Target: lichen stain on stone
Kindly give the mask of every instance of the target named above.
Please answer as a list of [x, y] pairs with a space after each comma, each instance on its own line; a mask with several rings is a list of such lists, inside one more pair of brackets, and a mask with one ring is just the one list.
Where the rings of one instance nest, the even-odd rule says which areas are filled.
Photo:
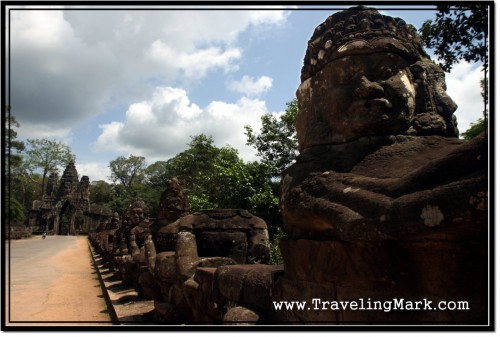
[[480, 192], [476, 195], [474, 195], [470, 197], [469, 201], [470, 205], [474, 207], [477, 210], [485, 211], [487, 209], [486, 204], [486, 195], [484, 192]]
[[429, 227], [433, 227], [439, 225], [444, 219], [443, 213], [441, 211], [438, 206], [432, 206], [428, 205], [422, 209], [421, 218], [423, 220], [425, 225]]
[[348, 187], [344, 189], [343, 192], [343, 193], [347, 194], [345, 193], [352, 193], [357, 192], [361, 189], [359, 188], [354, 188]]

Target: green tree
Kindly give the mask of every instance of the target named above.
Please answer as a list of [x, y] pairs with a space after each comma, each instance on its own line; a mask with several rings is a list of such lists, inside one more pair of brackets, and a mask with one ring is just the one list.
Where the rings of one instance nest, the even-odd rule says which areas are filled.
[[483, 132], [487, 129], [487, 126], [488, 120], [483, 118], [480, 118], [476, 123], [472, 123], [470, 124], [470, 128], [460, 135], [466, 140], [470, 140], [474, 138]]
[[257, 150], [257, 154], [262, 157], [261, 163], [267, 166], [270, 176], [275, 177], [279, 177], [282, 171], [292, 163], [295, 159], [297, 154], [298, 144], [295, 126], [295, 121], [299, 110], [297, 99], [291, 101], [286, 103], [287, 107], [284, 114], [278, 117], [270, 113], [261, 116], [261, 124], [260, 134], [256, 134], [250, 126], [245, 126], [247, 139], [247, 145], [251, 145]]
[[8, 220], [21, 221], [25, 219], [25, 209], [19, 201], [19, 196], [23, 198], [23, 194], [16, 194], [15, 192], [19, 190], [19, 183], [20, 179], [24, 173], [23, 168], [23, 161], [21, 153], [26, 148], [22, 141], [17, 140], [17, 131], [13, 128], [19, 128], [20, 126], [15, 117], [10, 114], [10, 107], [6, 106], [6, 111], [8, 115], [5, 121], [4, 127], [5, 143], [4, 153], [6, 174], [5, 195], [6, 214], [5, 215]]
[[[14, 128], [18, 128], [21, 126], [14, 116], [9, 114], [6, 120], [5, 129], [5, 152], [6, 164], [9, 166], [6, 168], [9, 173], [12, 168], [18, 167], [22, 165], [22, 158], [21, 151], [25, 150], [25, 146], [24, 142], [17, 140], [17, 132]], [[5, 110], [10, 111], [9, 106]]]
[[6, 208], [6, 212], [5, 215], [9, 222], [9, 226], [12, 222], [17, 222], [25, 220], [25, 212], [24, 208], [20, 203], [14, 196], [10, 195], [5, 195], [6, 200], [5, 201], [10, 206]]
[[158, 187], [163, 188], [166, 181], [165, 174], [167, 163], [166, 161], [158, 161], [152, 164], [151, 164], [146, 168], [144, 172], [145, 176], [145, 182], [152, 187]]
[[32, 205], [34, 200], [40, 199], [40, 195], [42, 195], [42, 178], [40, 174], [36, 173], [31, 173], [27, 163], [23, 163], [21, 167], [17, 168], [11, 172], [10, 185], [10, 195], [17, 199], [25, 210], [25, 212], [29, 211]]
[[70, 161], [75, 159], [75, 157], [72, 153], [70, 147], [56, 140], [42, 139], [27, 139], [28, 149], [26, 152], [26, 160], [31, 171], [33, 171], [39, 167], [42, 171], [42, 185], [41, 198], [44, 195], [47, 175], [52, 172], [58, 172], [61, 168], [66, 166]]
[[481, 62], [483, 65], [484, 77], [481, 81], [482, 94], [484, 103], [483, 120], [486, 121], [488, 110], [488, 99], [487, 95], [488, 81], [487, 73], [488, 65], [488, 53], [489, 19], [488, 14], [491, 9], [490, 5], [467, 3], [468, 4], [448, 5], [438, 5], [435, 20], [426, 20], [420, 29], [424, 44], [428, 48], [433, 49], [438, 58], [443, 69], [448, 72], [451, 70], [453, 65], [463, 59], [468, 62]]
[[90, 185], [90, 201], [91, 203], [108, 205], [113, 199], [114, 195], [113, 185], [108, 183], [102, 179], [97, 181], [92, 181]]
[[257, 154], [262, 158], [260, 162], [251, 163], [248, 168], [251, 172], [250, 174], [253, 178], [252, 186], [257, 186], [249, 197], [250, 201], [250, 207], [255, 214], [265, 219], [268, 225], [271, 240], [280, 235], [280, 230], [282, 226], [282, 219], [279, 207], [279, 177], [284, 170], [293, 163], [297, 155], [298, 143], [295, 126], [295, 122], [299, 111], [297, 98], [291, 101], [286, 103], [287, 108], [281, 116], [277, 117], [272, 114], [266, 114], [261, 117], [261, 124], [260, 133], [256, 134], [250, 126], [246, 126], [247, 145], [251, 145], [257, 150]]
[[250, 178], [245, 170], [245, 163], [239, 158], [237, 150], [228, 146], [220, 148], [215, 146], [212, 137], [202, 134], [191, 137], [188, 149], [180, 153], [166, 162], [165, 168], [164, 181], [176, 177], [186, 182], [184, 189], [192, 210], [212, 208], [244, 208], [245, 204], [244, 190], [249, 183]]
[[438, 58], [442, 63], [440, 64], [445, 71], [450, 71], [453, 65], [463, 59], [468, 62], [482, 62], [486, 69], [488, 65], [488, 15], [489, 5], [467, 3], [469, 4], [449, 5], [438, 5], [436, 17], [434, 20], [427, 20], [419, 30], [425, 46], [434, 50]]
[[111, 161], [109, 165], [111, 171], [111, 175], [110, 177], [114, 182], [118, 182], [124, 187], [126, 191], [129, 191], [134, 184], [142, 183], [144, 178], [145, 162], [145, 157], [130, 155], [128, 158], [121, 156], [116, 159]]

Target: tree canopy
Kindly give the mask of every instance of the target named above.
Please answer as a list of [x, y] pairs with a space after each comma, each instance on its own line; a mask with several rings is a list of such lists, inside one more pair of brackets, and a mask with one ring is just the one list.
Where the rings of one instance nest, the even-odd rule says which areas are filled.
[[484, 4], [478, 4], [469, 3], [465, 4], [438, 5], [436, 17], [434, 20], [426, 20], [420, 30], [424, 43], [427, 48], [433, 49], [441, 63], [440, 64], [444, 70], [449, 72], [454, 64], [463, 59], [468, 62], [482, 62], [485, 70], [488, 66], [488, 12], [489, 6]]
[[262, 163], [268, 167], [269, 173], [272, 177], [279, 177], [282, 171], [292, 163], [297, 155], [298, 143], [295, 127], [295, 121], [299, 110], [297, 98], [291, 101], [286, 103], [287, 107], [284, 114], [278, 117], [270, 113], [261, 116], [261, 126], [260, 133], [256, 134], [254, 130], [249, 126], [245, 126], [247, 139], [247, 145], [251, 145], [257, 150], [257, 154], [262, 157]]
[[145, 157], [130, 155], [128, 158], [121, 156], [110, 162], [109, 167], [111, 171], [111, 175], [110, 178], [115, 182], [119, 182], [127, 191], [131, 188], [133, 184], [137, 183], [141, 183], [144, 177], [145, 161]]
[[424, 43], [427, 48], [433, 49], [439, 60], [441, 66], [444, 70], [449, 72], [456, 63], [463, 59], [468, 62], [481, 62], [483, 65], [484, 77], [480, 82], [482, 95], [484, 104], [483, 117], [476, 123], [471, 124], [471, 128], [461, 134], [466, 139], [471, 139], [479, 132], [486, 130], [488, 109], [488, 84], [487, 71], [488, 67], [489, 31], [489, 5], [481, 4], [468, 3], [466, 4], [438, 5], [435, 20], [426, 20], [420, 30]]
[[47, 139], [27, 139], [28, 147], [26, 154], [26, 158], [28, 165], [32, 171], [38, 168], [42, 169], [42, 187], [41, 196], [43, 196], [45, 192], [45, 186], [47, 175], [53, 172], [57, 172], [61, 167], [65, 167], [71, 160], [75, 160], [75, 157], [68, 146], [59, 141]]

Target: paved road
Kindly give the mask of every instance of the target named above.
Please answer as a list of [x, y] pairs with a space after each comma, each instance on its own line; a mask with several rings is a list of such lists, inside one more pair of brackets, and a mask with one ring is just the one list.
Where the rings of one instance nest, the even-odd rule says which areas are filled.
[[68, 236], [50, 236], [45, 239], [37, 236], [29, 239], [12, 241], [6, 245], [6, 302], [8, 313], [7, 322], [15, 323], [66, 322], [93, 322], [105, 322], [110, 320], [95, 271], [92, 265], [86, 237]]

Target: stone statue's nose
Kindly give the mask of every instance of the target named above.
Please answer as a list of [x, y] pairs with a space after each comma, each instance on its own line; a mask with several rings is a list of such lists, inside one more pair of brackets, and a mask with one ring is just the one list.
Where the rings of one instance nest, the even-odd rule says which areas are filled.
[[375, 82], [373, 82], [367, 79], [366, 76], [362, 76], [359, 86], [355, 91], [355, 93], [358, 97], [367, 99], [376, 98], [382, 97], [384, 94], [384, 89], [379, 83]]

